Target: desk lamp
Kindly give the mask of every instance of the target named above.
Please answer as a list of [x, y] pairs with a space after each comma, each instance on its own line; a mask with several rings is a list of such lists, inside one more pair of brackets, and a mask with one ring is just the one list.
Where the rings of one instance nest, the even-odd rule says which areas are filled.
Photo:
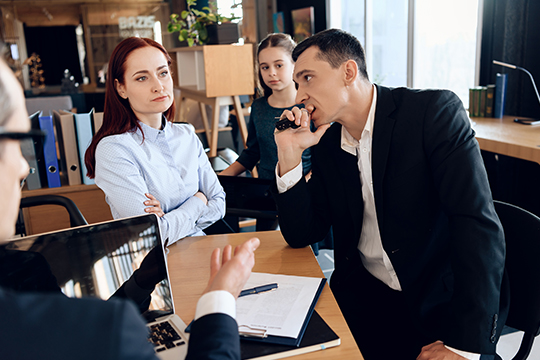
[[[506, 67], [513, 69], [517, 69], [522, 71], [526, 73], [530, 78], [536, 94], [537, 98], [540, 104], [540, 96], [538, 91], [533, 77], [531, 73], [527, 70], [521, 67], [514, 65], [495, 60], [493, 60], [493, 64], [494, 64]], [[527, 119], [517, 119], [518, 118], [514, 119], [514, 123], [515, 122], [526, 125], [535, 125], [540, 124], [540, 120], [532, 119], [533, 120]]]

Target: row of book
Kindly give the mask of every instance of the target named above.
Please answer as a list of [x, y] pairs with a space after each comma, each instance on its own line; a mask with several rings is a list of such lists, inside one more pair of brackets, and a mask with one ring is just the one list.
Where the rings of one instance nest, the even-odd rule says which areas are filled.
[[469, 89], [469, 115], [472, 117], [479, 117], [502, 118], [504, 114], [504, 108], [506, 96], [506, 91], [507, 75], [503, 74], [497, 73], [496, 78], [496, 84], [490, 84], [492, 85], [474, 87]]
[[26, 180], [25, 190], [33, 190], [47, 187], [52, 188], [65, 185], [94, 184], [94, 180], [86, 177], [86, 167], [84, 163], [84, 156], [93, 136], [101, 126], [104, 113], [96, 113], [92, 109], [89, 113], [77, 114], [66, 111], [39, 111], [30, 116], [31, 125], [33, 129], [41, 129], [46, 135], [44, 142], [27, 140], [21, 142], [21, 150], [30, 167], [30, 172]]

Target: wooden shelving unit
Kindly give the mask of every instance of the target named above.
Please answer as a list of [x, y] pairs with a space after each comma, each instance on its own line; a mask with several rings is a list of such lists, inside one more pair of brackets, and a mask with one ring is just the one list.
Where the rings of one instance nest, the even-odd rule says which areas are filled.
[[[190, 99], [199, 103], [199, 108], [210, 150], [209, 157], [215, 157], [217, 153], [218, 132], [224, 129], [219, 129], [219, 107], [225, 105], [233, 105], [236, 112], [240, 132], [245, 148], [247, 137], [247, 129], [240, 101], [239, 95], [253, 95], [255, 85], [254, 76], [253, 49], [252, 43], [244, 45], [211, 45], [177, 48], [168, 50], [176, 64], [177, 71], [173, 78], [175, 87], [179, 94], [176, 99], [177, 111], [176, 121], [184, 121], [183, 110], [184, 99]], [[212, 106], [212, 119], [208, 119], [205, 109], [204, 104]]]

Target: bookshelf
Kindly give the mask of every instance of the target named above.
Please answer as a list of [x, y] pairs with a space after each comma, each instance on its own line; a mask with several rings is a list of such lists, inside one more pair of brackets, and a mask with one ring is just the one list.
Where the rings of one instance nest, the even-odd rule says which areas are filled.
[[[89, 224], [103, 221], [112, 220], [112, 217], [109, 206], [106, 202], [104, 193], [95, 185], [75, 185], [71, 186], [66, 185], [56, 188], [44, 188], [33, 190], [25, 190], [21, 193], [23, 198], [41, 195], [61, 195], [73, 200]], [[27, 234], [33, 234], [40, 233], [62, 229], [70, 227], [69, 216], [66, 210], [62, 206], [47, 205], [33, 207], [22, 209]]]

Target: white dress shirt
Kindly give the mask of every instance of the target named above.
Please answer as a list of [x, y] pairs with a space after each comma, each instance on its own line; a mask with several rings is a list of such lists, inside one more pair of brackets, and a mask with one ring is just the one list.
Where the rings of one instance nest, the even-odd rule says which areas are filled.
[[[373, 189], [372, 166], [372, 139], [377, 99], [376, 87], [372, 84], [373, 96], [367, 120], [359, 141], [357, 140], [342, 126], [341, 145], [342, 150], [357, 156], [361, 183], [364, 209], [363, 214], [362, 230], [358, 244], [358, 248], [363, 265], [372, 275], [393, 289], [401, 292], [401, 287], [398, 277], [388, 256], [382, 245], [378, 224]], [[278, 192], [282, 193], [293, 187], [300, 179], [302, 175], [302, 164], [280, 177], [278, 171], [279, 162], [276, 168], [276, 175]], [[450, 350], [470, 360], [479, 360], [481, 354], [474, 354], [454, 349], [445, 345]]]

